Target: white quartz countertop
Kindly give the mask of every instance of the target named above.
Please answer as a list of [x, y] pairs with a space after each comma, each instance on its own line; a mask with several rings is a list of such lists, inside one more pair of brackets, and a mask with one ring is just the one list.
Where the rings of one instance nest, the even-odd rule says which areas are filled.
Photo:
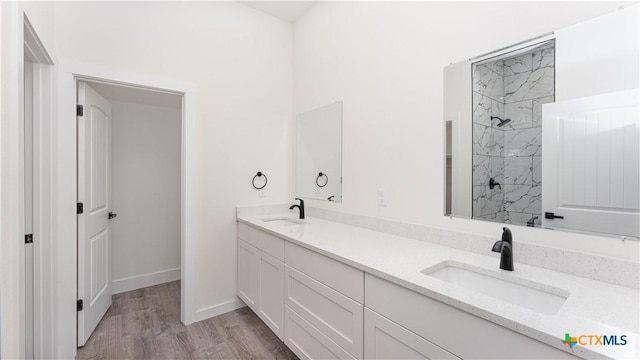
[[[585, 358], [597, 358], [640, 359], [639, 324], [640, 292], [636, 289], [616, 285], [514, 262], [515, 271], [499, 270], [499, 254], [494, 254], [487, 248], [487, 256], [430, 243], [307, 216], [304, 224], [285, 226], [263, 221], [274, 217], [297, 218], [291, 213], [286, 213], [252, 216], [238, 216], [238, 221], [261, 230], [422, 294], [552, 346]], [[561, 289], [570, 294], [566, 301], [555, 315], [547, 315], [425, 275], [421, 271], [447, 261], [452, 261], [494, 272], [497, 277], [505, 279], [516, 278], [520, 283], [533, 282]], [[576, 344], [572, 350], [561, 342], [567, 332], [572, 336], [587, 335], [618, 335], [626, 335], [627, 345], [606, 345], [583, 346]], [[518, 239], [514, 236], [514, 253], [518, 251]]]

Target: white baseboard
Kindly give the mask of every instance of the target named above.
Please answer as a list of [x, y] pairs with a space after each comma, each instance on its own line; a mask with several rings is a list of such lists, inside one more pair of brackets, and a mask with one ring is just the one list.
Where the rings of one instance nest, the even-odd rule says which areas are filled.
[[237, 299], [220, 304], [211, 306], [197, 310], [194, 316], [193, 322], [196, 322], [204, 320], [238, 309], [247, 306], [241, 299], [235, 298]]
[[167, 270], [116, 280], [112, 280], [111, 284], [112, 288], [112, 294], [116, 294], [160, 284], [173, 281], [180, 280], [181, 276], [181, 268], [175, 268]]

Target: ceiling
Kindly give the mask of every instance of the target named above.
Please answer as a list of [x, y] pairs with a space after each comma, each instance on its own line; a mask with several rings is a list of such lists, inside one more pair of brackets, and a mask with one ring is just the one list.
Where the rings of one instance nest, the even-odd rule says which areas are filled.
[[144, 105], [177, 108], [181, 108], [182, 104], [182, 96], [180, 95], [137, 88], [119, 85], [95, 82], [88, 82], [91, 87], [102, 96], [110, 101], [133, 103]]
[[294, 23], [299, 18], [310, 8], [319, 1], [312, 1], [300, 0], [298, 1], [238, 1], [245, 5], [261, 11], [268, 14], [290, 23]]

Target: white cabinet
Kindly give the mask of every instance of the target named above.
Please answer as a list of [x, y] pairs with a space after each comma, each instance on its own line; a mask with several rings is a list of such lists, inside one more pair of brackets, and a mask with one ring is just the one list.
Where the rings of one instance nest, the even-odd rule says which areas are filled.
[[282, 341], [284, 334], [283, 326], [284, 308], [283, 304], [284, 286], [284, 263], [263, 253], [260, 255], [259, 268], [259, 287], [258, 310], [258, 315]]
[[[284, 240], [277, 238], [240, 224], [239, 228], [238, 251], [238, 289], [237, 294], [263, 321], [282, 341], [284, 337], [283, 323], [284, 319], [284, 262], [268, 253], [284, 258]], [[249, 241], [256, 246], [251, 245]]]
[[296, 269], [314, 279], [360, 303], [363, 303], [364, 295], [364, 272], [359, 270], [345, 264], [313, 251], [288, 242], [285, 245], [285, 263], [291, 267]]
[[286, 265], [285, 276], [285, 286], [286, 290], [285, 303], [288, 308], [292, 310], [336, 344], [356, 358], [362, 358], [363, 335], [362, 331], [363, 315], [363, 305], [336, 291], [308, 276]]
[[239, 240], [237, 250], [238, 266], [237, 270], [238, 276], [238, 296], [255, 312], [257, 308], [257, 303], [259, 288], [259, 251], [242, 240]]
[[281, 261], [284, 261], [285, 241], [277, 237], [244, 224], [238, 224], [238, 238], [246, 242], [265, 253]]
[[[363, 323], [364, 273], [340, 262], [297, 245], [287, 242], [285, 246], [285, 305], [286, 328], [285, 342], [300, 358], [345, 359], [363, 359]], [[304, 332], [299, 334], [296, 329]]]
[[365, 324], [364, 332], [365, 338], [364, 359], [460, 359], [455, 356], [427, 340], [374, 312], [369, 309], [365, 309]]
[[287, 306], [285, 306], [285, 343], [296, 355], [302, 359], [355, 359], [353, 356], [332, 341], [332, 340]]
[[520, 359], [540, 358], [567, 359], [575, 358], [572, 354], [513, 331], [347, 265], [334, 259], [243, 224], [238, 225], [238, 295], [291, 350], [302, 359], [448, 359], [471, 358]]
[[[238, 289], [237, 294], [289, 348], [301, 358], [318, 359], [363, 359], [363, 327], [364, 273], [337, 261], [240, 223], [238, 229]], [[284, 258], [290, 266], [284, 264]]]
[[[564, 351], [542, 343], [498, 325], [397, 285], [368, 274], [365, 277], [365, 306], [410, 331], [460, 358], [515, 359], [575, 359], [576, 357]], [[365, 345], [375, 340], [368, 336], [365, 340]], [[558, 347], [563, 345], [558, 341]]]
[[250, 245], [242, 240], [238, 240], [238, 290], [237, 294], [265, 323], [282, 341], [284, 334], [283, 327], [284, 309], [283, 305], [284, 295], [284, 263]]

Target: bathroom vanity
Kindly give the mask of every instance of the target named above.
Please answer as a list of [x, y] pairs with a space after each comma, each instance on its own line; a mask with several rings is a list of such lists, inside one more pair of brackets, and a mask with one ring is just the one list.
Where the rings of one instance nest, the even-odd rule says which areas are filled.
[[[487, 249], [486, 256], [429, 242], [429, 228], [396, 222], [390, 232], [378, 231], [311, 216], [300, 222], [291, 212], [259, 213], [238, 208], [238, 296], [301, 358], [381, 359], [388, 358], [440, 358], [447, 359], [472, 358], [638, 358], [638, 289], [631, 288], [519, 263], [517, 257], [514, 272], [499, 269], [499, 259]], [[566, 334], [626, 335], [627, 346], [570, 346], [562, 341]], [[514, 248], [517, 255], [518, 244], [516, 235]], [[452, 231], [452, 236], [466, 236]]]

